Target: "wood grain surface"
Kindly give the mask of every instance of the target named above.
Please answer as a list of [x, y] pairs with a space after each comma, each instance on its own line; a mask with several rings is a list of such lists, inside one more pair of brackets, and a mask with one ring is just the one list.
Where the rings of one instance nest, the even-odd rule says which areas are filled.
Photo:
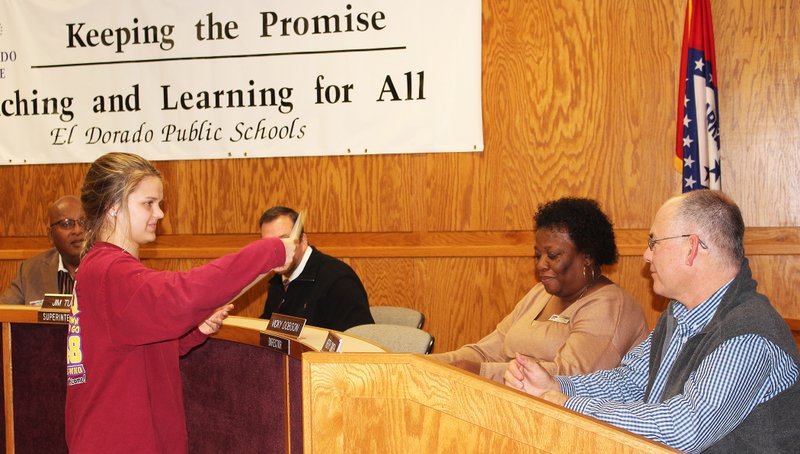
[[359, 354], [326, 355], [312, 352], [303, 355], [304, 451], [311, 453], [362, 453], [387, 452], [392, 453], [443, 452], [476, 453], [497, 452], [528, 453], [532, 452], [553, 453], [597, 452], [607, 453], [674, 452], [665, 446], [555, 405], [418, 355], [383, 354], [379, 355]]

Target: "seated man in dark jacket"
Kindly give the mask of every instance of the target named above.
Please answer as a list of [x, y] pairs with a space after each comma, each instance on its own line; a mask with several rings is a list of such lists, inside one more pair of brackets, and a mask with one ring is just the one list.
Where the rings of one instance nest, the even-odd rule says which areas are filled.
[[[304, 318], [309, 325], [342, 331], [354, 326], [374, 323], [369, 309], [367, 293], [359, 278], [350, 266], [335, 258], [322, 253], [308, 243], [307, 235], [303, 231], [292, 262], [287, 270], [274, 276], [270, 281], [266, 304], [261, 318], [268, 319], [274, 313]], [[276, 206], [267, 210], [260, 218], [261, 237], [288, 238], [298, 216], [297, 212], [288, 207]]]

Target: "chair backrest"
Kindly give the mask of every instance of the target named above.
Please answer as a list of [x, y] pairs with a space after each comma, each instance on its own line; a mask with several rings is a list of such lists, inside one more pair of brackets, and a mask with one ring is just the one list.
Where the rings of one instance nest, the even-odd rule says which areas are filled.
[[388, 351], [398, 353], [417, 353], [428, 354], [433, 350], [434, 338], [431, 334], [421, 329], [407, 326], [387, 324], [367, 324], [348, 328], [345, 333], [371, 340], [386, 348]]
[[424, 315], [420, 312], [409, 308], [396, 306], [370, 306], [370, 312], [376, 324], [390, 324], [415, 327], [416, 328], [422, 328], [425, 320]]

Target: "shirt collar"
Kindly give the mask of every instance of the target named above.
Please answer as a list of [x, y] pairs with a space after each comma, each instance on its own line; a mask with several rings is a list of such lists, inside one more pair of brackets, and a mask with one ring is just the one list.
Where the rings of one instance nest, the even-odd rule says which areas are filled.
[[309, 245], [306, 249], [302, 258], [300, 262], [288, 279], [284, 280], [284, 284], [285, 284], [294, 280], [301, 274], [305, 267], [312, 252], [312, 249]]
[[68, 272], [68, 271], [64, 265], [63, 260], [59, 252], [58, 255], [58, 271], [61, 272], [61, 271], [69, 273]]
[[690, 332], [697, 332], [708, 324], [715, 314], [720, 302], [733, 280], [731, 279], [707, 299], [692, 310], [688, 310], [683, 304], [673, 299], [671, 304], [673, 316], [678, 324], [690, 328]]

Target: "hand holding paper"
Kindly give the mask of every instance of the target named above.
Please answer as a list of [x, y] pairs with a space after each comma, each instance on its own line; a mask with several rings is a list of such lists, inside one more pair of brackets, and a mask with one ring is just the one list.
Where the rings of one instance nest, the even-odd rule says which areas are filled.
[[292, 265], [292, 261], [294, 257], [296, 247], [298, 246], [303, 230], [303, 226], [305, 215], [305, 211], [300, 211], [298, 216], [290, 233], [288, 238], [282, 238], [286, 252], [286, 261], [283, 266], [275, 268], [273, 271], [277, 273], [281, 273], [287, 270]]
[[289, 238], [294, 240], [299, 241], [303, 231], [303, 226], [305, 219], [305, 211], [300, 211], [292, 229], [290, 233]]
[[277, 273], [281, 273], [289, 269], [292, 263], [294, 257], [295, 251], [298, 241], [290, 238], [285, 238], [281, 239], [284, 245], [286, 253], [286, 258], [285, 262], [282, 266], [274, 268], [273, 272]]
[[273, 275], [273, 273], [281, 273], [289, 269], [292, 264], [296, 248], [298, 246], [300, 238], [302, 234], [303, 224], [305, 217], [305, 212], [301, 210], [288, 238], [282, 238], [281, 240], [284, 245], [286, 256], [285, 262], [282, 266], [275, 268], [268, 273], [261, 274], [243, 289], [234, 297], [228, 302], [231, 303], [237, 299], [246, 292], [265, 278], [265, 277]]

